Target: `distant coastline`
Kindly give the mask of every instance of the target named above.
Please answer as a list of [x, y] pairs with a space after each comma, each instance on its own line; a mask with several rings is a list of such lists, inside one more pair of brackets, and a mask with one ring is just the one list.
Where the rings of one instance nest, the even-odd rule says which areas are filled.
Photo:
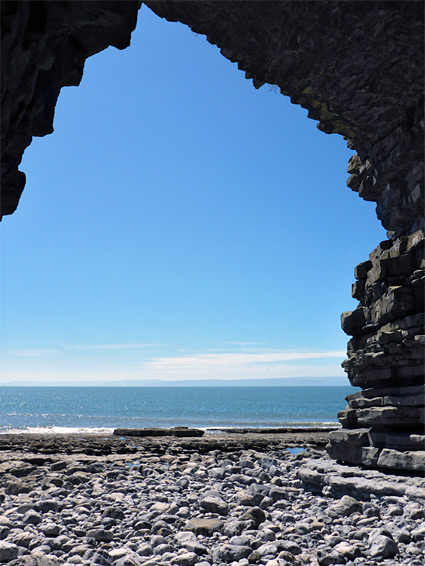
[[20, 381], [0, 383], [0, 387], [100, 387], [316, 387], [314, 386], [322, 387], [326, 386], [335, 387], [349, 387], [350, 384], [347, 377], [301, 377], [297, 378], [250, 379], [221, 380], [219, 379], [197, 380], [156, 381], [150, 380], [122, 380], [99, 382], [101, 381], [61, 382], [42, 382]]

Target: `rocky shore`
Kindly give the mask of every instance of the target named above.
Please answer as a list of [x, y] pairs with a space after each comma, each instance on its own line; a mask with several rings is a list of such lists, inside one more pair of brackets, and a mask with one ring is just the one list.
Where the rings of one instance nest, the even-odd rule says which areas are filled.
[[[399, 565], [422, 566], [425, 558], [424, 478], [393, 477], [393, 491], [382, 488], [388, 477], [375, 471], [368, 485], [382, 485], [380, 489], [357, 490], [356, 497], [343, 494], [342, 481], [337, 498], [333, 483], [316, 483], [320, 473], [328, 480], [332, 475], [327, 466], [331, 465], [323, 449], [327, 435], [322, 432], [297, 432], [277, 434], [215, 434], [197, 438], [127, 438], [108, 435], [0, 435], [0, 563], [15, 566], [103, 565], [120, 566], [244, 566], [250, 565], [285, 566], [345, 564], [349, 566]], [[335, 473], [342, 479], [345, 468], [340, 466]], [[354, 472], [349, 470], [346, 475], [350, 479]]]

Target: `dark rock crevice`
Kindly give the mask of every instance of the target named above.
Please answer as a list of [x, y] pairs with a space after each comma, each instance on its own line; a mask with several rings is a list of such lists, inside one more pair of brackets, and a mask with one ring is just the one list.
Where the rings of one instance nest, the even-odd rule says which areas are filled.
[[[356, 310], [343, 314], [342, 327], [351, 337], [344, 367], [352, 384], [363, 388], [363, 393], [348, 397], [348, 408], [339, 415], [344, 429], [330, 434], [329, 455], [342, 462], [386, 469], [405, 469], [416, 473], [424, 467], [424, 301], [425, 260], [424, 255], [424, 58], [424, 0], [390, 1], [282, 1], [148, 0], [144, 3], [161, 18], [182, 22], [220, 48], [222, 55], [236, 63], [257, 89], [265, 83], [275, 85], [296, 104], [304, 106], [323, 132], [341, 134], [356, 154], [349, 160], [347, 185], [363, 199], [377, 203], [377, 215], [389, 235], [356, 270], [352, 296], [360, 301]], [[52, 133], [55, 106], [61, 87], [80, 83], [86, 58], [112, 45], [120, 49], [128, 47], [141, 1], [79, 1], [2, 2], [2, 103], [1, 126], [2, 150], [2, 182], [1, 215], [14, 213], [25, 184], [25, 175], [18, 170], [23, 152], [34, 137]]]

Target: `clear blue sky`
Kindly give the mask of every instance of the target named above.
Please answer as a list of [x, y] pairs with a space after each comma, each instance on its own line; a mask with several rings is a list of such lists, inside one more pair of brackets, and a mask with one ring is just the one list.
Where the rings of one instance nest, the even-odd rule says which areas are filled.
[[346, 165], [351, 154], [341, 136], [321, 134], [305, 112], [267, 85], [257, 91], [232, 62], [222, 57], [217, 48], [182, 25], [161, 20], [143, 6], [130, 48], [121, 51], [111, 48], [87, 60], [81, 86], [62, 89], [56, 111], [54, 135], [35, 139], [25, 154], [21, 168], [27, 175], [27, 185], [16, 213], [2, 221], [1, 326], [2, 383], [19, 381], [50, 382], [134, 379], [176, 379], [344, 376], [341, 366], [348, 338], [340, 328], [340, 314], [357, 306], [350, 293], [354, 269], [385, 236], [371, 203], [366, 203], [346, 187]]

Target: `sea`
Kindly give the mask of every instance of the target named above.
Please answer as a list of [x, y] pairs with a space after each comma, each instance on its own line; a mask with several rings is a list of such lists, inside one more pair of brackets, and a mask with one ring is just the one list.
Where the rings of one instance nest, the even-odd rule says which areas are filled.
[[201, 428], [207, 432], [218, 432], [220, 428], [321, 427], [338, 425], [337, 413], [346, 407], [345, 396], [353, 392], [353, 388], [349, 386], [265, 386], [167, 387], [68, 387], [32, 386], [24, 387], [2, 386], [0, 390], [0, 434], [16, 432], [23, 433], [55, 432], [60, 433], [110, 433], [116, 428], [134, 428], [183, 426]]

